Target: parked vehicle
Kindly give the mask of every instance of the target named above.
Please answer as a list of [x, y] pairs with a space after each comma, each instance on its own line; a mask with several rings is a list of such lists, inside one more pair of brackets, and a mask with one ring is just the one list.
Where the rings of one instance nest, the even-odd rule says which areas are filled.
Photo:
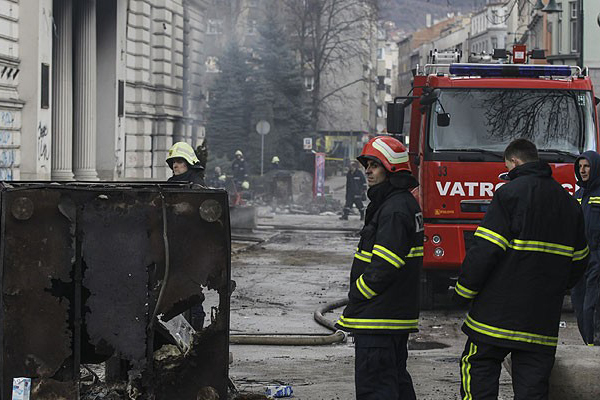
[[412, 96], [398, 97], [388, 105], [388, 133], [402, 135], [405, 110], [410, 106], [410, 130], [407, 136], [411, 165], [421, 185], [414, 192], [423, 210], [425, 227], [424, 266], [422, 294], [422, 307], [431, 308], [434, 292], [447, 289], [457, 275], [463, 259], [473, 240], [473, 234], [485, 213], [495, 190], [506, 182], [501, 179], [505, 169], [503, 150], [515, 138], [524, 137], [535, 143], [539, 150], [540, 158], [550, 163], [555, 178], [571, 193], [576, 190], [573, 162], [579, 154], [587, 150], [598, 150], [598, 119], [596, 107], [600, 99], [594, 96], [592, 83], [584, 68], [562, 65], [527, 64], [528, 59], [540, 57], [539, 51], [526, 52], [525, 46], [515, 46], [511, 52], [504, 50], [494, 52], [499, 63], [435, 63], [440, 58], [433, 54], [432, 63], [418, 68], [414, 79]]

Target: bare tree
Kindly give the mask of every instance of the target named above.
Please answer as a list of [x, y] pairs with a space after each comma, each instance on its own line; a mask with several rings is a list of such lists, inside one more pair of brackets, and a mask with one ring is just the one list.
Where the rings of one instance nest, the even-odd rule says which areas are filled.
[[378, 8], [376, 0], [283, 0], [284, 9], [289, 19], [288, 26], [293, 32], [303, 74], [308, 80], [312, 80], [312, 90], [310, 95], [312, 128], [315, 132], [320, 117], [326, 112], [327, 101], [332, 98], [340, 99], [341, 93], [344, 89], [370, 78], [365, 74], [348, 79], [345, 73], [352, 65], [358, 63], [366, 68], [372, 68], [368, 61], [372, 52], [371, 41], [373, 37]]
[[518, 91], [501, 91], [487, 95], [481, 102], [487, 122], [489, 136], [501, 139], [512, 139], [521, 137], [533, 140], [537, 137], [542, 138], [545, 143], [555, 142], [561, 138], [566, 139], [574, 145], [578, 145], [579, 137], [583, 122], [583, 113], [581, 108], [578, 104], [577, 93], [573, 91]]

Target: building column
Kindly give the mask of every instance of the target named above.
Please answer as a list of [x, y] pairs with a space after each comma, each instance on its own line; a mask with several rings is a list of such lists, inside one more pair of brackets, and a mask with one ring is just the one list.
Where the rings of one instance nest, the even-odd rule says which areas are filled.
[[73, 100], [72, 33], [73, 0], [54, 0], [53, 14], [56, 25], [56, 31], [53, 48], [53, 75], [52, 126], [52, 153], [51, 176], [53, 180], [73, 180], [72, 170], [73, 162]]
[[79, 0], [75, 7], [74, 30], [74, 77], [74, 124], [73, 155], [75, 179], [85, 181], [98, 180], [96, 169], [96, 130], [97, 118], [96, 103], [97, 95], [96, 30], [96, 0]]

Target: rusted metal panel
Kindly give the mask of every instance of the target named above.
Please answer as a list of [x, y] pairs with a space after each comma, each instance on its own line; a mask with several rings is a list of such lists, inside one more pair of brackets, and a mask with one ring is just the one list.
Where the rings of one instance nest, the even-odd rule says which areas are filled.
[[[212, 385], [224, 399], [227, 387], [230, 280], [230, 232], [226, 192], [179, 185], [143, 183], [58, 184], [22, 183], [0, 184], [0, 201], [2, 206], [0, 248], [0, 278], [2, 285], [0, 300], [0, 370], [1, 400], [9, 400], [12, 377], [28, 376], [33, 378], [35, 390], [48, 398], [76, 398], [80, 363], [98, 363], [115, 354], [128, 361], [141, 396], [170, 399], [169, 390], [177, 390], [179, 400], [194, 399], [199, 388]], [[194, 347], [186, 356], [173, 357], [167, 362], [154, 362], [154, 315], [174, 316], [202, 301], [201, 287], [217, 290], [219, 294], [218, 312], [213, 311], [213, 322], [195, 338]]]
[[[186, 356], [155, 363], [156, 377], [156, 395], [158, 400], [183, 399], [194, 399], [199, 389], [205, 386], [213, 386], [219, 393], [222, 398], [226, 398], [229, 354], [228, 334], [229, 328], [230, 288], [230, 227], [227, 200], [225, 196], [217, 202], [216, 196], [211, 199], [193, 196], [188, 193], [179, 193], [166, 196], [168, 213], [167, 217], [170, 271], [163, 298], [158, 307], [158, 312], [164, 314], [166, 318], [176, 315], [193, 305], [200, 287], [204, 286], [219, 293], [219, 309], [210, 325], [200, 333], [192, 349]], [[213, 221], [214, 213], [218, 213], [221, 217]], [[206, 314], [210, 314], [211, 310], [205, 309]]]
[[159, 307], [159, 313], [164, 314], [167, 319], [188, 309], [202, 285], [214, 290], [227, 292], [229, 279], [227, 268], [222, 268], [223, 261], [227, 256], [229, 249], [229, 228], [224, 221], [220, 220], [209, 222], [202, 219], [199, 211], [202, 203], [207, 200], [197, 197], [193, 197], [188, 194], [179, 194], [167, 197], [168, 211], [168, 216], [167, 220], [171, 270], [165, 291], [164, 298]]
[[4, 398], [9, 399], [13, 377], [25, 376], [29, 377], [50, 378], [57, 374], [72, 378], [72, 370], [68, 362], [73, 352], [71, 346], [73, 335], [69, 322], [69, 309], [72, 304], [72, 283], [71, 272], [74, 255], [68, 221], [56, 207], [61, 193], [36, 190], [18, 190], [2, 194], [3, 211], [2, 215], [3, 229], [1, 236], [3, 244], [1, 261], [3, 271], [2, 288], [2, 328], [3, 354], [2, 373]]
[[[123, 192], [114, 194], [100, 194], [90, 201], [82, 205], [80, 213], [80, 223], [84, 272], [83, 286], [91, 293], [84, 304], [86, 326], [90, 341], [97, 349], [97, 353], [111, 355], [115, 352], [122, 358], [130, 361], [141, 362], [146, 358], [146, 331], [149, 321], [149, 300], [148, 271], [153, 269], [156, 261], [152, 259], [151, 248], [148, 236], [151, 231], [150, 216], [156, 214], [157, 210], [150, 203], [156, 195], [147, 193], [141, 194]], [[154, 230], [162, 226], [154, 224]]]

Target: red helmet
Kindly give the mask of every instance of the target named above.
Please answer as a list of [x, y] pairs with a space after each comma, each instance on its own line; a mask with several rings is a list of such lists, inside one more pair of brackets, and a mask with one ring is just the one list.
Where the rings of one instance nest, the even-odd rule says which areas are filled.
[[402, 171], [411, 171], [407, 149], [400, 141], [390, 136], [379, 136], [370, 140], [364, 147], [361, 154], [357, 159], [366, 168], [368, 159], [374, 159], [379, 161], [383, 165], [385, 169], [391, 173]]

